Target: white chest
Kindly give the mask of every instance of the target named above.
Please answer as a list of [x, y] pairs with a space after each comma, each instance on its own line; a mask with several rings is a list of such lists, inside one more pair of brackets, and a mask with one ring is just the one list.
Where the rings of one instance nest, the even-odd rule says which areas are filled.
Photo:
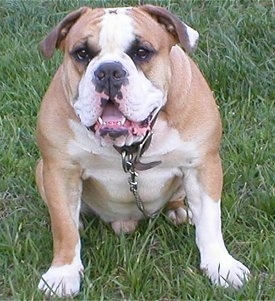
[[[111, 146], [103, 147], [97, 142], [95, 137], [79, 124], [71, 122], [70, 126], [73, 130], [75, 134], [75, 138], [68, 143], [68, 150], [71, 156], [80, 163], [83, 171], [82, 175], [84, 182], [84, 198], [86, 203], [106, 221], [111, 221], [115, 218], [140, 218], [140, 213], [136, 206], [134, 197], [130, 190], [128, 182], [130, 175], [124, 172], [122, 166], [122, 160], [120, 154]], [[168, 202], [181, 188], [181, 180], [185, 170], [197, 164], [199, 159], [198, 153], [193, 143], [185, 143], [181, 139], [177, 131], [173, 129], [169, 129], [164, 121], [158, 121], [154, 128], [154, 135], [151, 144], [140, 160], [145, 163], [156, 161], [163, 161], [160, 165], [147, 170], [138, 172], [137, 183], [138, 181], [138, 192], [149, 212], [153, 212], [158, 210]]]

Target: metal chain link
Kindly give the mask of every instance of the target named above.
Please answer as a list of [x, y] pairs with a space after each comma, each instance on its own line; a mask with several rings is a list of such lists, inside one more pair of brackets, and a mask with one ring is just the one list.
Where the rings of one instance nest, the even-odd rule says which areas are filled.
[[135, 167], [134, 163], [137, 158], [134, 158], [132, 154], [127, 154], [127, 150], [123, 150], [121, 154], [122, 160], [122, 164], [124, 172], [131, 174], [128, 180], [130, 190], [133, 194], [135, 198], [136, 204], [138, 208], [143, 214], [145, 218], [153, 218], [157, 215], [158, 211], [152, 214], [149, 213], [145, 208], [143, 202], [140, 197], [138, 193], [138, 181], [137, 183], [138, 174], [135, 170]]

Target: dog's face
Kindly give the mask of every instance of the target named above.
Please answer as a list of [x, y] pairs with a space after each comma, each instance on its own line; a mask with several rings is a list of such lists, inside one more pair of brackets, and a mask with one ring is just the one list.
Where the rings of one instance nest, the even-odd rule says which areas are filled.
[[[149, 128], [154, 117], [166, 103], [171, 79], [169, 55], [172, 46], [176, 44], [179, 38], [179, 29], [176, 28], [174, 16], [168, 15], [166, 11], [162, 17], [165, 22], [160, 23], [157, 19], [158, 14], [148, 10], [149, 5], [142, 8], [92, 9], [84, 8], [66, 17], [59, 25], [56, 30], [56, 45], [63, 49], [65, 53], [63, 68], [65, 76], [64, 87], [73, 107], [81, 122], [94, 133], [102, 145], [111, 144], [118, 146], [129, 145], [142, 140]], [[186, 44], [195, 44], [196, 32], [192, 30], [183, 23], [180, 25], [185, 28]], [[148, 12], [153, 15], [148, 19]]]
[[[82, 36], [73, 41], [68, 51], [73, 54], [70, 59], [74, 61], [75, 67], [82, 68], [78, 90], [78, 94], [74, 104], [76, 112], [85, 126], [91, 128], [100, 139], [102, 144], [107, 142], [118, 146], [129, 145], [142, 139], [150, 126], [150, 121], [154, 114], [158, 112], [165, 103], [166, 99], [165, 88], [162, 83], [168, 82], [169, 72], [168, 64], [157, 59], [163, 57], [160, 53], [169, 51], [167, 43], [163, 43], [158, 39], [149, 39], [150, 28], [141, 29], [138, 25], [142, 18], [143, 14], [131, 16], [131, 10], [127, 9], [107, 10], [102, 14], [97, 36], [93, 37], [92, 23], [95, 17], [91, 16], [90, 21], [85, 24]], [[159, 34], [164, 35], [164, 31], [161, 27], [157, 26]], [[157, 78], [152, 79], [152, 73], [159, 74]], [[169, 35], [165, 34], [166, 40]], [[152, 19], [152, 26], [155, 25]]]

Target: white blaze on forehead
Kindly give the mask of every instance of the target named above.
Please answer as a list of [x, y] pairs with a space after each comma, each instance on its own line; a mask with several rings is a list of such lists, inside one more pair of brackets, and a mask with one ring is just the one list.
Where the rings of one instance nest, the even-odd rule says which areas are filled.
[[119, 8], [117, 9], [106, 9], [106, 13], [103, 18], [102, 23], [102, 29], [101, 29], [99, 41], [101, 49], [107, 52], [114, 52], [118, 50], [125, 51], [134, 40], [135, 38], [132, 21], [130, 17], [127, 13], [131, 8]]

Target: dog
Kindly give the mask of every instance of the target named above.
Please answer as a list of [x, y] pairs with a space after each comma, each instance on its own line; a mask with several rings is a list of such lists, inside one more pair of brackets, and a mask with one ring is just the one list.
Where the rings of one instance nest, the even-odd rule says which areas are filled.
[[[73, 296], [79, 293], [83, 267], [80, 255], [79, 220], [80, 211], [86, 207], [111, 226], [115, 233], [129, 233], [135, 230], [139, 220], [156, 216], [161, 209], [166, 208], [168, 216], [176, 226], [189, 219], [195, 225], [196, 243], [200, 253], [200, 268], [216, 286], [240, 288], [249, 278], [249, 269], [231, 256], [226, 249], [221, 230], [220, 206], [223, 177], [219, 151], [221, 136], [221, 123], [219, 111], [210, 88], [196, 65], [188, 55], [197, 45], [198, 33], [164, 8], [151, 5], [105, 9], [83, 7], [67, 15], [48, 35], [39, 45], [45, 58], [50, 58], [58, 47], [64, 54], [64, 59], [57, 71], [43, 99], [38, 116], [37, 141], [42, 155], [36, 170], [36, 179], [39, 191], [49, 210], [53, 240], [53, 261], [47, 272], [42, 276], [38, 287], [48, 295], [56, 295], [62, 297]], [[188, 207], [184, 206], [186, 196]]]

